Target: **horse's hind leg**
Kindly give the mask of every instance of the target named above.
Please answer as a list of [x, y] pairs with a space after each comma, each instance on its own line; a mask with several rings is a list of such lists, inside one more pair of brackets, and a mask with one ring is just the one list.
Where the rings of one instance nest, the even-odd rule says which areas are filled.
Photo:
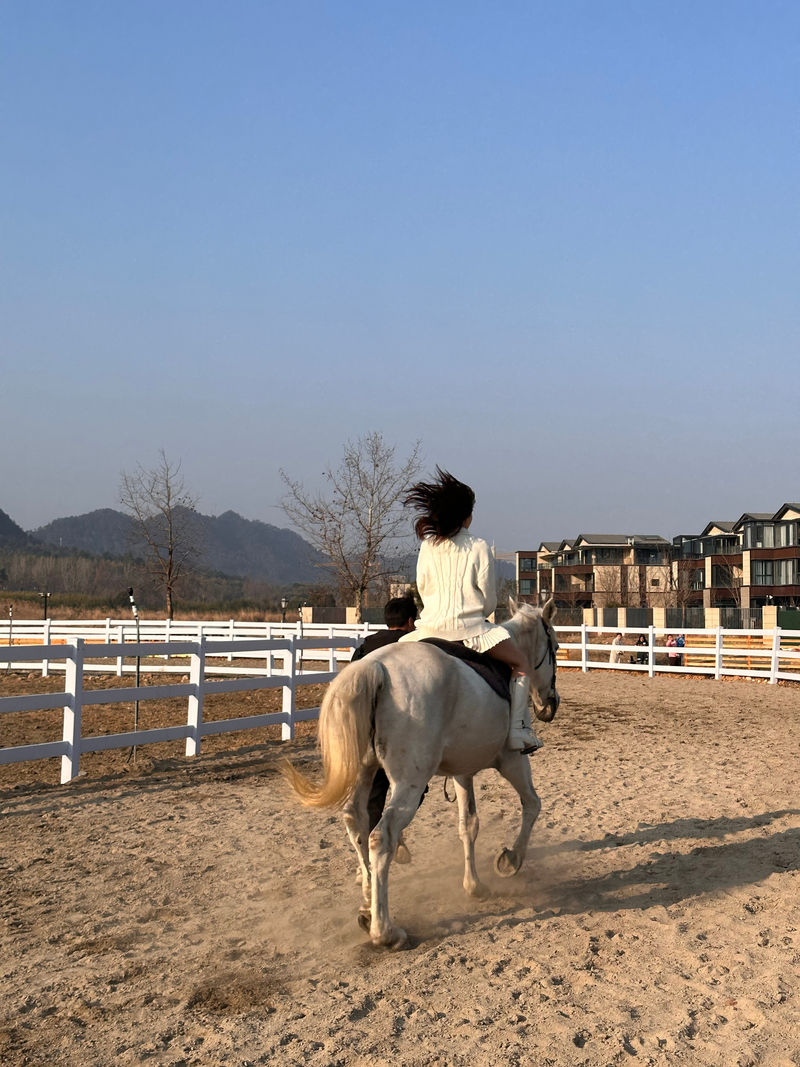
[[520, 830], [512, 848], [501, 850], [496, 859], [495, 866], [497, 873], [504, 877], [511, 877], [519, 871], [526, 854], [531, 831], [541, 809], [541, 802], [532, 784], [529, 759], [520, 753], [508, 750], [504, 755], [498, 767], [500, 774], [510, 782], [520, 796], [522, 808], [522, 817]]
[[485, 898], [489, 892], [479, 880], [475, 864], [475, 842], [479, 829], [479, 820], [477, 815], [472, 775], [454, 779], [458, 802], [459, 816], [458, 831], [464, 848], [465, 866], [463, 884], [464, 890], [468, 895], [479, 898]]
[[361, 880], [362, 898], [358, 921], [360, 926], [365, 930], [369, 931], [371, 918], [370, 912], [371, 896], [369, 857], [369, 830], [368, 799], [378, 764], [374, 763], [362, 767], [352, 794], [343, 811], [344, 822], [350, 839], [358, 857]]
[[401, 947], [407, 940], [406, 931], [399, 927], [393, 926], [389, 915], [388, 898], [388, 881], [390, 865], [402, 833], [415, 814], [424, 788], [416, 785], [395, 783], [382, 817], [369, 837], [369, 854], [372, 877], [371, 919], [370, 936], [374, 944], [395, 949]]

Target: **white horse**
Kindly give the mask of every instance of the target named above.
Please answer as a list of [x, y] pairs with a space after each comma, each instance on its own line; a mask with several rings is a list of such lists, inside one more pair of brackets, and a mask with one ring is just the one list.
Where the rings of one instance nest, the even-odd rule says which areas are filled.
[[[408, 939], [405, 931], [391, 922], [388, 905], [388, 873], [403, 830], [411, 821], [432, 775], [453, 776], [459, 808], [459, 832], [465, 855], [464, 891], [479, 898], [488, 894], [475, 869], [474, 846], [479, 827], [472, 778], [481, 769], [493, 767], [519, 792], [522, 808], [521, 828], [511, 849], [502, 849], [494, 864], [504, 878], [516, 874], [524, 860], [531, 831], [542, 806], [531, 781], [529, 758], [506, 747], [510, 707], [472, 668], [425, 641], [388, 645], [347, 666], [330, 685], [320, 710], [319, 736], [324, 776], [316, 786], [288, 763], [284, 773], [304, 805], [343, 808], [345, 825], [359, 858], [362, 877], [362, 902], [358, 920], [376, 945], [398, 948]], [[513, 617], [504, 624], [533, 667], [531, 691], [535, 713], [541, 721], [552, 721], [560, 701], [556, 688], [556, 640], [552, 625], [556, 609], [552, 599], [541, 609], [512, 603]], [[383, 816], [370, 835], [368, 831], [367, 798], [378, 765], [383, 766], [391, 786]]]

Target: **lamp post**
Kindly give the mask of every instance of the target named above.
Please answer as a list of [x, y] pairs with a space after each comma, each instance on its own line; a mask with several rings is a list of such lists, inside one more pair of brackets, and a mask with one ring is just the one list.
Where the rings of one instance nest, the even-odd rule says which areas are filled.
[[281, 614], [281, 622], [285, 624], [286, 618], [286, 610], [288, 606], [288, 599], [284, 596], [280, 600]]
[[48, 608], [48, 599], [51, 595], [50, 592], [40, 592], [39, 594], [43, 601], [43, 619], [46, 620], [48, 616], [47, 614]]
[[[8, 626], [8, 642], [9, 646], [13, 645], [13, 612], [14, 606], [10, 603], [8, 614], [9, 619]], [[6, 672], [9, 672], [11, 665], [11, 660], [9, 659], [6, 664]]]
[[[140, 676], [141, 660], [139, 647], [140, 641], [140, 628], [138, 608], [135, 601], [133, 587], [128, 590], [129, 601], [135, 623], [136, 633], [137, 651], [135, 673], [135, 685], [137, 692], [140, 686]], [[134, 734], [138, 732], [139, 710], [139, 701], [137, 696], [134, 705]], [[136, 745], [134, 743], [129, 753], [128, 760], [132, 759], [136, 763]]]

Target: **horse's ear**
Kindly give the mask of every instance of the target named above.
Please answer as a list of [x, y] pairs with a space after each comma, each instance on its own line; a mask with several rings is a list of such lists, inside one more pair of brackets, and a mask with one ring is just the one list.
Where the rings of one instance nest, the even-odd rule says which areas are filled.
[[542, 617], [548, 624], [552, 624], [557, 614], [557, 608], [554, 599], [550, 598], [546, 603], [542, 611]]
[[519, 606], [517, 602], [512, 595], [508, 599], [509, 607], [512, 617], [519, 610]]

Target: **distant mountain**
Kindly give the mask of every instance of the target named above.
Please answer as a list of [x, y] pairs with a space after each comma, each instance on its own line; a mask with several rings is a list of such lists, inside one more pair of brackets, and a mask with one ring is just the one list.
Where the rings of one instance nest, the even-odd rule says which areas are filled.
[[57, 547], [76, 549], [95, 555], [124, 556], [131, 553], [133, 525], [130, 517], [116, 510], [105, 508], [81, 515], [57, 519], [33, 531], [32, 536], [38, 540]]
[[14, 522], [4, 511], [0, 510], [0, 548], [13, 549], [30, 549], [36, 546], [32, 537]]
[[[294, 532], [259, 521], [246, 519], [232, 510], [217, 516], [195, 515], [202, 554], [198, 561], [201, 567], [231, 576], [256, 579], [277, 585], [322, 583], [330, 577], [331, 571], [324, 567], [325, 557]], [[129, 555], [142, 556], [146, 554], [142, 546], [137, 549], [132, 518], [122, 512], [106, 508], [75, 516], [56, 519], [28, 534], [0, 511], [0, 547], [35, 549], [43, 544], [66, 550], [78, 550], [93, 555], [117, 558]], [[393, 561], [390, 569], [413, 578], [416, 566], [416, 552]], [[499, 559], [496, 566], [498, 580], [514, 576], [514, 565]]]
[[296, 582], [315, 583], [326, 581], [331, 571], [322, 568], [326, 558], [295, 532], [259, 521], [246, 519], [234, 511], [228, 511], [217, 517], [197, 515], [203, 551], [202, 563], [206, 566], [227, 574], [257, 578], [277, 584], [290, 584]]
[[514, 580], [516, 577], [516, 568], [514, 564], [506, 560], [497, 559], [495, 563], [497, 580]]
[[[256, 520], [248, 520], [231, 510], [219, 516], [196, 515], [199, 542], [203, 552], [198, 562], [205, 568], [233, 576], [250, 577], [275, 584], [314, 583], [323, 581], [329, 572], [320, 568], [325, 558], [296, 533]], [[142, 549], [135, 550], [134, 524], [128, 515], [112, 509], [101, 509], [79, 516], [58, 519], [33, 531], [33, 537], [52, 546], [77, 549], [96, 555], [123, 556], [131, 553], [142, 554]]]

